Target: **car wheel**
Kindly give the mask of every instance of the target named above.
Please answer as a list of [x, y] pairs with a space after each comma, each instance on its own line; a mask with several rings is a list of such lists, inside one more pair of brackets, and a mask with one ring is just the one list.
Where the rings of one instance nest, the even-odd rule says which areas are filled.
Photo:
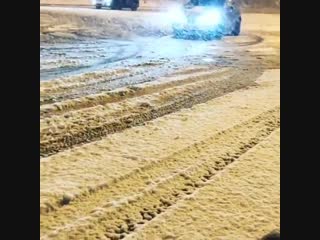
[[133, 11], [137, 11], [137, 10], [139, 6], [139, 1], [136, 1], [135, 0], [131, 1], [131, 2], [130, 6], [131, 5], [130, 9]]
[[137, 11], [138, 7], [134, 4], [135, 5], [131, 6], [131, 10], [133, 11]]
[[240, 34], [241, 26], [241, 18], [239, 18], [235, 23], [232, 31], [232, 35], [234, 36], [238, 36]]

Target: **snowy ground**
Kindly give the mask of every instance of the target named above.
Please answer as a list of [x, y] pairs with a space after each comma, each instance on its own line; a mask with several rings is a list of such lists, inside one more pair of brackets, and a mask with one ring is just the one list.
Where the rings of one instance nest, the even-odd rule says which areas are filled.
[[[208, 42], [198, 41], [188, 41], [173, 39], [171, 35], [171, 27], [173, 15], [169, 12], [151, 13], [146, 12], [106, 11], [105, 12], [87, 9], [53, 8], [42, 7], [41, 12], [40, 39], [42, 40], [40, 44], [40, 80], [47, 80], [59, 77], [94, 71], [112, 67], [117, 68], [120, 64], [121, 68], [125, 65], [130, 66], [136, 62], [149, 61], [158, 61], [165, 58], [172, 60], [176, 59], [178, 63], [182, 63], [184, 57], [189, 57], [197, 55], [204, 55], [203, 61], [216, 61], [205, 57], [206, 53], [212, 49], [216, 49], [217, 53], [231, 48], [258, 43], [262, 38], [255, 34], [250, 32], [251, 25], [248, 23], [246, 27], [249, 31], [244, 30], [242, 36], [235, 38], [226, 38], [222, 41], [212, 41]], [[244, 16], [245, 21], [254, 18], [254, 15]], [[275, 25], [270, 24], [270, 30], [276, 30]], [[274, 20], [271, 16], [270, 21]]]
[[91, 9], [81, 9], [40, 7], [40, 26], [40, 235], [42, 239], [141, 239], [252, 240], [280, 227], [280, 158], [280, 15], [244, 14], [243, 19], [243, 30], [241, 36], [206, 42], [177, 40], [170, 37], [169, 20], [163, 12], [98, 11]]

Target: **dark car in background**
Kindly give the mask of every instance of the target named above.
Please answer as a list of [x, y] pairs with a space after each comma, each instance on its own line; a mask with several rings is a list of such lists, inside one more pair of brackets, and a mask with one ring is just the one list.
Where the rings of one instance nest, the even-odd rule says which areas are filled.
[[96, 9], [101, 9], [102, 7], [106, 7], [111, 9], [114, 10], [121, 10], [124, 8], [128, 8], [132, 10], [132, 11], [136, 11], [138, 9], [139, 5], [139, 0], [96, 0]]

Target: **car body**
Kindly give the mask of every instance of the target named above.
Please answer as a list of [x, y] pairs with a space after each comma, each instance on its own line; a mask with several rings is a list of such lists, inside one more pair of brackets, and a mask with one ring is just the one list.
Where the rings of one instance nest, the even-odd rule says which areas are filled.
[[239, 6], [232, 0], [194, 0], [186, 5], [176, 13], [176, 16], [181, 16], [174, 21], [172, 26], [173, 28], [174, 37], [188, 39], [198, 39], [205, 40], [218, 39], [226, 35], [236, 36], [240, 34], [241, 26], [241, 14]]
[[106, 7], [110, 8], [114, 10], [121, 10], [124, 8], [129, 8], [133, 11], [135, 11], [138, 9], [139, 5], [139, 0], [96, 0], [96, 9], [101, 9], [102, 7]]

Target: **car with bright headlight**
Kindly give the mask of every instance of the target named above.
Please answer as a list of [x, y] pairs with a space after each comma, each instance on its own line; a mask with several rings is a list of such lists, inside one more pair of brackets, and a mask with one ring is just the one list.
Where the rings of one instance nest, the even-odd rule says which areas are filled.
[[240, 34], [241, 26], [241, 12], [239, 7], [234, 0], [193, 0], [181, 8], [175, 10], [175, 18], [173, 22], [173, 33], [175, 38], [209, 40], [218, 39], [224, 36], [237, 36]]

